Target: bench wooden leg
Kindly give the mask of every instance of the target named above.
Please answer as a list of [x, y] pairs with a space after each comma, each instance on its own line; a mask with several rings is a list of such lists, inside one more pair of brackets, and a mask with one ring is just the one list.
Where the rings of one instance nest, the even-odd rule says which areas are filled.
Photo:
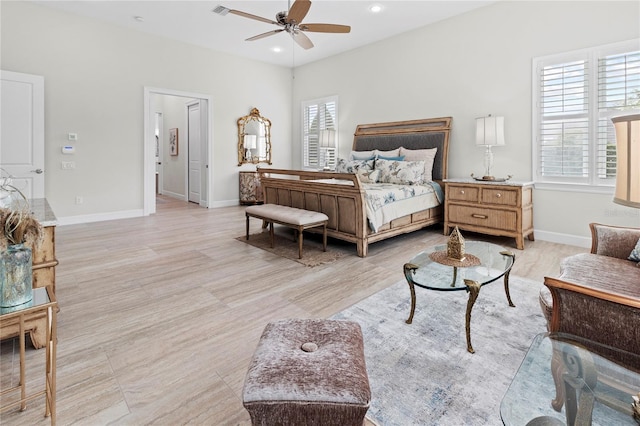
[[323, 251], [326, 252], [327, 248], [327, 227], [326, 222], [323, 227]]
[[299, 227], [297, 233], [298, 231], [298, 236], [299, 254], [299, 259], [302, 259], [303, 249], [303, 227]]
[[271, 248], [275, 247], [274, 246], [274, 224], [273, 222], [269, 222], [269, 228], [270, 238]]
[[249, 240], [249, 230], [250, 226], [249, 221], [250, 223], [250, 218], [248, 214], [246, 214], [246, 240]]

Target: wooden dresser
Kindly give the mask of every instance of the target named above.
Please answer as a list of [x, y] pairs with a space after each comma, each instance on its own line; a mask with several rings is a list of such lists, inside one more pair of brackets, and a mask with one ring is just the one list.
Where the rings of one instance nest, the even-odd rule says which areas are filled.
[[524, 236], [534, 241], [533, 214], [533, 183], [512, 181], [502, 182], [477, 181], [473, 179], [446, 179], [445, 184], [445, 215], [444, 232], [447, 236], [453, 227], [457, 226], [464, 230], [492, 235], [512, 237], [516, 239], [516, 247], [524, 250]]

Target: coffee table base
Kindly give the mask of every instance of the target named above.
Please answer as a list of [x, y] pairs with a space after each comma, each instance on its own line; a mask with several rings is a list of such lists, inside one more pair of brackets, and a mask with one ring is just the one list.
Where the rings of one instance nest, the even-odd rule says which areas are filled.
[[[465, 330], [468, 352], [475, 353], [471, 343], [471, 330], [470, 326], [472, 309], [479, 295], [481, 284], [473, 280], [464, 279], [466, 290], [469, 294], [465, 317]], [[416, 301], [415, 284], [412, 278], [414, 273], [420, 266], [410, 263], [406, 263], [403, 268], [404, 274], [409, 286], [411, 297], [411, 309], [409, 317], [406, 321], [407, 324], [411, 324], [415, 313]], [[510, 307], [515, 307], [510, 297], [509, 284], [509, 269], [504, 276], [504, 288], [508, 303]], [[499, 253], [501, 254], [513, 257], [513, 262], [515, 262], [515, 254], [508, 251], [504, 251]], [[456, 268], [453, 273], [457, 273]]]

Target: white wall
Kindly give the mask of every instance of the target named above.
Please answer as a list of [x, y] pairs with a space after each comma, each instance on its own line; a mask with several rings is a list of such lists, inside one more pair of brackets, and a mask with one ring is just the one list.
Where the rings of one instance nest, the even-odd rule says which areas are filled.
[[[46, 195], [61, 223], [141, 214], [143, 207], [143, 104], [144, 86], [212, 95], [214, 180], [212, 206], [238, 203], [238, 171], [245, 168], [237, 167], [237, 118], [248, 114], [253, 106], [272, 121], [273, 157], [275, 167], [291, 167], [291, 73], [289, 69], [240, 58], [114, 26], [30, 3], [2, 1], [1, 6], [1, 69], [45, 76], [45, 117]], [[69, 132], [79, 133], [75, 156], [76, 170], [61, 170], [62, 155], [60, 150]], [[84, 198], [84, 205], [74, 205], [77, 194]]]
[[[483, 169], [483, 150], [474, 146], [475, 118], [489, 114], [504, 116], [506, 146], [494, 149], [494, 176], [513, 175], [516, 180], [531, 180], [532, 58], [545, 55], [621, 41], [640, 37], [640, 3], [636, 1], [622, 2], [551, 2], [547, 1], [515, 2], [502, 2], [315, 63], [295, 69], [293, 119], [293, 140], [300, 140], [300, 101], [331, 95], [339, 95], [340, 124], [340, 156], [348, 156], [356, 124], [446, 116], [453, 117], [449, 163], [449, 177], [468, 177], [472, 172], [480, 176]], [[640, 210], [612, 204], [612, 196], [536, 190], [534, 196], [534, 224], [538, 238], [583, 245], [589, 242], [588, 222], [595, 221], [621, 225], [640, 226]], [[293, 144], [294, 167], [301, 167], [300, 145]]]

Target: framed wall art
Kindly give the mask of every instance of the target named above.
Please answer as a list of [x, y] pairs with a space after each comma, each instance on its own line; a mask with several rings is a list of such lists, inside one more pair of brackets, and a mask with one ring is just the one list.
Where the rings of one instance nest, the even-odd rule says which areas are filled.
[[177, 156], [179, 151], [179, 149], [178, 128], [173, 128], [169, 129], [169, 147], [170, 155], [173, 156]]

